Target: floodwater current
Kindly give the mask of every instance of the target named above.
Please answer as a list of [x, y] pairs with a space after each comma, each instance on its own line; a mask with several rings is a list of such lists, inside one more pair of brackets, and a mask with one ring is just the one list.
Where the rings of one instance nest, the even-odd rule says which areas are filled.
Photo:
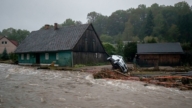
[[137, 81], [133, 81], [104, 79], [93, 79], [92, 74], [84, 72], [74, 71], [68, 71], [46, 70], [38, 70], [37, 68], [28, 66], [22, 66], [6, 64], [0, 64], [0, 108], [62, 108], [124, 108], [192, 108], [192, 91], [181, 91], [175, 88], [167, 88], [150, 84], [144, 87], [145, 83]]

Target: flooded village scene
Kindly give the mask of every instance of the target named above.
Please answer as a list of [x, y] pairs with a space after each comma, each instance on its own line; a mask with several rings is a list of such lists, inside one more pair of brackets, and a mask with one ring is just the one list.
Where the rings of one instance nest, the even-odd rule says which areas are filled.
[[43, 0], [39, 1], [19, 0], [15, 1], [7, 0], [0, 0], [0, 13], [1, 11], [0, 21], [0, 108], [192, 108], [192, 11], [192, 0], [160, 0], [162, 1], [155, 0], [151, 1], [145, 0], [141, 1], [137, 0], [133, 1], [129, 0], [116, 0], [112, 1], [108, 0], [99, 0], [95, 1], [85, 0], [80, 1], [70, 0], [72, 1], [60, 0], [55, 1], [49, 0], [45, 1]]

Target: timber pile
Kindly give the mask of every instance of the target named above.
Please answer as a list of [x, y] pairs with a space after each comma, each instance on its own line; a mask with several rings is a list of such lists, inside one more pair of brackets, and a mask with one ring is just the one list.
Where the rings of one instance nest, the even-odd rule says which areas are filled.
[[179, 88], [181, 90], [192, 90], [192, 76], [178, 76], [180, 75], [174, 76], [156, 76], [147, 78], [141, 77], [133, 77], [129, 75], [121, 73], [120, 71], [107, 69], [102, 69], [102, 70], [98, 72], [93, 74], [94, 78], [97, 79], [106, 78], [115, 79], [128, 80], [132, 80], [141, 81], [147, 83], [163, 86], [168, 87], [172, 87]]
[[179, 88], [181, 90], [192, 90], [192, 77], [186, 76], [163, 76], [159, 77], [154, 77], [141, 79], [141, 81], [143, 81], [147, 83], [156, 84], [154, 85], [159, 85], [167, 87], [172, 87]]

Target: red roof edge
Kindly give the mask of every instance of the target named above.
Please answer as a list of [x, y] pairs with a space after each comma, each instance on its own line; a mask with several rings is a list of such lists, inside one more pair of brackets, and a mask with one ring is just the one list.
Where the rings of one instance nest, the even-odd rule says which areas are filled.
[[13, 40], [9, 40], [16, 46], [18, 46], [18, 42]]

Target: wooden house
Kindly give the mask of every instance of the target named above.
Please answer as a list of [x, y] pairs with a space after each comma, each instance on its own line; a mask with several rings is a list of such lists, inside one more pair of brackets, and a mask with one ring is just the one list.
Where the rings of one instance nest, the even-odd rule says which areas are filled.
[[4, 36], [0, 36], [0, 54], [2, 54], [5, 48], [8, 54], [10, 53], [14, 53], [14, 52], [16, 49], [18, 45], [18, 43], [16, 41], [8, 39], [8, 38]]
[[157, 65], [162, 66], [176, 66], [181, 65], [181, 58], [184, 53], [181, 47], [180, 43], [148, 43], [146, 44], [137, 44], [137, 49], [138, 61], [138, 65], [143, 66], [153, 66]]
[[19, 54], [19, 56], [18, 60], [19, 64], [31, 65], [35, 64], [46, 65], [52, 64], [50, 63], [55, 62], [55, 65], [60, 66], [73, 66], [76, 64], [92, 64], [101, 63], [106, 61], [107, 55], [101, 42], [92, 24], [87, 24], [71, 26], [59, 27], [58, 26], [56, 22], [53, 28], [48, 25], [45, 25], [45, 28], [40, 30], [31, 32], [27, 38], [19, 45], [15, 52]]

